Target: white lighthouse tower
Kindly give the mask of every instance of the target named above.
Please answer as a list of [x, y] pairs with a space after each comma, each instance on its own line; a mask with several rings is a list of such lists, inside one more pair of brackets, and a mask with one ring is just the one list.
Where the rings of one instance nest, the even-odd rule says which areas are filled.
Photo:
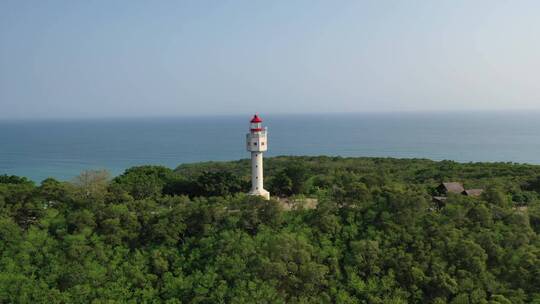
[[248, 151], [251, 152], [251, 170], [252, 174], [251, 178], [252, 182], [252, 187], [249, 193], [251, 195], [258, 195], [267, 199], [271, 198], [269, 192], [263, 188], [263, 152], [267, 151], [267, 129], [262, 127], [262, 119], [257, 116], [259, 115], [254, 115], [250, 122], [250, 132], [246, 136], [246, 145]]

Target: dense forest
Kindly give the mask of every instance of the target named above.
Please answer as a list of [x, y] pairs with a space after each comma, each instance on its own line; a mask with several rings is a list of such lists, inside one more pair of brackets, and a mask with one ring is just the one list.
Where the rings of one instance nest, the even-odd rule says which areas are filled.
[[[249, 160], [184, 164], [174, 170], [158, 166], [134, 167], [113, 178], [104, 171], [88, 171], [69, 182], [47, 179], [38, 184], [21, 177], [0, 175], [0, 303], [456, 303], [540, 303], [540, 166], [506, 163], [462, 163], [415, 159], [316, 157], [276, 157], [265, 160], [267, 187], [273, 197], [270, 201], [245, 195], [249, 187]], [[437, 195], [437, 186], [444, 181], [457, 181], [469, 188], [485, 189], [480, 197], [451, 194], [442, 206], [433, 203], [432, 196]], [[316, 206], [305, 207], [306, 198], [316, 200]], [[283, 201], [294, 202], [293, 208], [283, 209]]]

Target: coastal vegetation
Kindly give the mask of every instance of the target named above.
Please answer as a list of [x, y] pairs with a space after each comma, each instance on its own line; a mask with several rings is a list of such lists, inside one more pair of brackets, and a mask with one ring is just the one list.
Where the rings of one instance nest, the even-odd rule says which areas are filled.
[[[540, 303], [540, 166], [509, 163], [461, 163], [415, 159], [317, 157], [276, 157], [265, 160], [265, 176], [272, 199], [268, 201], [243, 194], [249, 190], [249, 160], [185, 164], [173, 169], [157, 166], [133, 167], [113, 179], [104, 171], [88, 171], [69, 182], [47, 179], [37, 184], [23, 177], [0, 176], [0, 303], [393, 303], [490, 303]], [[485, 189], [480, 197], [449, 194], [442, 206], [433, 202], [439, 183], [456, 180], [469, 188]], [[289, 210], [283, 210], [283, 201], [298, 202]], [[303, 206], [302, 200], [316, 199], [316, 206]]]

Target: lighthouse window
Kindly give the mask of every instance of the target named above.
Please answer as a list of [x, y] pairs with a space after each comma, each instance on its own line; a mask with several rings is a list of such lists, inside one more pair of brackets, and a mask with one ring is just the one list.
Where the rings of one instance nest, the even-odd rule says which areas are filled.
[[252, 144], [255, 146], [258, 144], [255, 142]]
[[264, 146], [266, 144], [263, 142], [261, 142], [261, 145]]

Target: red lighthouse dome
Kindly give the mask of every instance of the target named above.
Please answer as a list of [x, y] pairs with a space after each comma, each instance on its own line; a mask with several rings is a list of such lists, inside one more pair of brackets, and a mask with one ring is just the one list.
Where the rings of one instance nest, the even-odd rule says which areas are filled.
[[253, 123], [261, 123], [263, 122], [261, 118], [256, 114], [255, 114], [250, 122]]

